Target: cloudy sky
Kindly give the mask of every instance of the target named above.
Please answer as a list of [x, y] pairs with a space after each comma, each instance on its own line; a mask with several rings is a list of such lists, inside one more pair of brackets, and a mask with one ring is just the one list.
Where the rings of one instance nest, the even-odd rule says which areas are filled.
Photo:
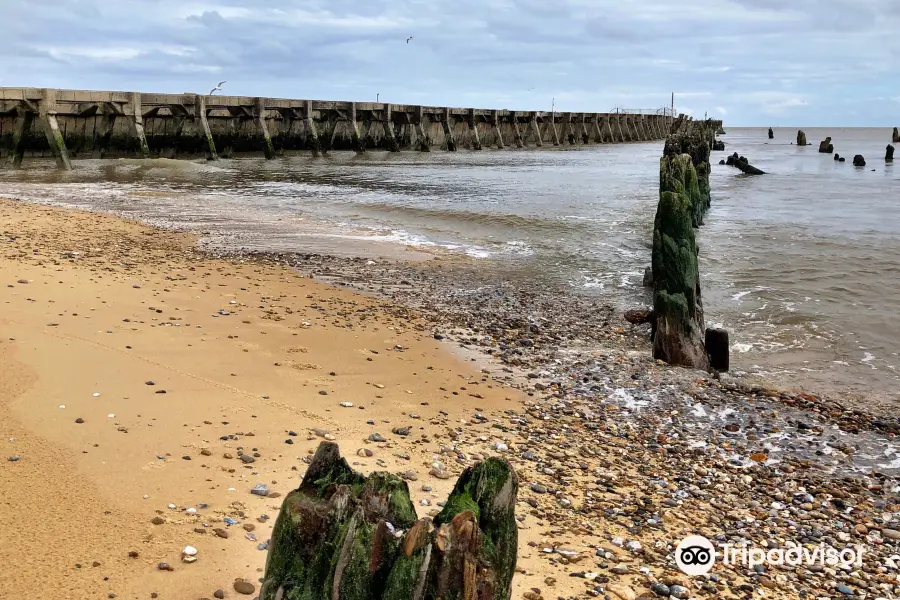
[[552, 98], [560, 111], [607, 111], [617, 108], [656, 108], [668, 104], [674, 91], [676, 109], [702, 117], [705, 111], [730, 125], [789, 126], [900, 126], [900, 0], [479, 0], [268, 0], [264, 2], [217, 0], [0, 0], [4, 37], [0, 86], [130, 90], [153, 92], [206, 92], [222, 78], [224, 92], [239, 95], [369, 101], [468, 107], [550, 110]]

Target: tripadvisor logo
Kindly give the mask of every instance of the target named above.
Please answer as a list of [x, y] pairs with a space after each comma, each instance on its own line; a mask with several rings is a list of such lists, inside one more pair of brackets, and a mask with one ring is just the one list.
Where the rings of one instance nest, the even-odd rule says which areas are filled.
[[702, 536], [692, 535], [682, 540], [675, 549], [675, 561], [680, 570], [686, 574], [694, 576], [706, 574], [711, 570], [716, 560], [720, 559], [724, 565], [742, 565], [750, 570], [759, 565], [792, 566], [809, 566], [817, 564], [822, 566], [861, 567], [865, 547], [859, 546], [838, 550], [822, 543], [812, 548], [805, 547], [795, 544], [790, 547], [765, 549], [748, 545], [722, 544], [721, 551], [717, 552], [710, 540]]

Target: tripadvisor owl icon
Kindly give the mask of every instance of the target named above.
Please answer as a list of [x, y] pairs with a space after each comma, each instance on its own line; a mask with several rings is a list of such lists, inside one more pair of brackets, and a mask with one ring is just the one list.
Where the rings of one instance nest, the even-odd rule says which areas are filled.
[[680, 570], [686, 574], [694, 576], [706, 574], [711, 570], [715, 562], [716, 556], [715, 550], [711, 542], [706, 537], [694, 535], [685, 538], [679, 543], [675, 550], [675, 557], [676, 563]]

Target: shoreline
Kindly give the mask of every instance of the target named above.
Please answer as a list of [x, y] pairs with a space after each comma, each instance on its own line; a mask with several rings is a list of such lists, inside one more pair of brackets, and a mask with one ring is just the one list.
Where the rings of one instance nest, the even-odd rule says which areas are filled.
[[[816, 490], [820, 516], [831, 523], [834, 497], [856, 507], [849, 539], [882, 538], [879, 548], [890, 550], [893, 521], [878, 515], [900, 512], [888, 502], [900, 468], [886, 469], [876, 461], [897, 424], [803, 394], [786, 393], [653, 363], [643, 330], [626, 325], [620, 311], [585, 298], [548, 299], [513, 284], [477, 287], [475, 294], [451, 293], [454, 281], [480, 282], [467, 260], [438, 259], [418, 264], [298, 255], [198, 251], [194, 236], [156, 229], [108, 215], [0, 200], [6, 228], [0, 234], [5, 307], [1, 350], [6, 368], [0, 378], [12, 435], [4, 435], [6, 455], [21, 452], [19, 461], [2, 463], [3, 490], [17, 489], [27, 472], [30, 489], [3, 499], [23, 524], [42, 522], [36, 534], [24, 530], [1, 540], [3, 549], [20, 553], [23, 535], [47, 542], [75, 523], [56, 510], [48, 523], [33, 499], [54, 496], [47, 476], [60, 470], [75, 474], [66, 487], [86, 485], [77, 513], [94, 536], [81, 553], [81, 570], [60, 555], [49, 573], [38, 544], [25, 550], [37, 556], [13, 584], [25, 587], [28, 576], [61, 577], [77, 568], [85, 598], [157, 592], [160, 598], [178, 598], [181, 590], [207, 597], [239, 576], [256, 582], [265, 553], [257, 549], [273, 523], [256, 521], [263, 509], [273, 517], [280, 502], [248, 495], [254, 483], [267, 483], [281, 495], [298, 486], [302, 459], [324, 437], [333, 435], [357, 470], [418, 471], [409, 486], [422, 516], [448, 491], [461, 467], [483, 455], [504, 453], [520, 472], [520, 573], [514, 580], [516, 598], [535, 586], [547, 597], [604, 589], [641, 590], [656, 581], [695, 587], [651, 542], [677, 542], [679, 533], [699, 527], [741, 533], [725, 515], [748, 510], [767, 528], [784, 528], [780, 514], [770, 515], [763, 498], [793, 490]], [[794, 590], [797, 580], [726, 571], [728, 584], [704, 581], [728, 598], [744, 585]], [[723, 477], [752, 478], [726, 493], [738, 509], [710, 493]], [[226, 539], [213, 534], [225, 516], [253, 526], [254, 532], [229, 526]], [[181, 564], [177, 556], [186, 542], [200, 549], [198, 564]], [[244, 466], [234, 459], [238, 446], [259, 448], [257, 460]], [[426, 438], [390, 434], [395, 426], [421, 428]], [[428, 474], [436, 460], [454, 476], [446, 480]], [[121, 543], [93, 563], [113, 532]], [[640, 541], [641, 552], [616, 544], [617, 537]], [[873, 577], [848, 579], [853, 586], [885, 583]], [[657, 481], [683, 481], [676, 496]], [[141, 341], [126, 351], [118, 339], [130, 336]], [[377, 430], [388, 443], [360, 442]], [[208, 503], [197, 518], [181, 509]], [[174, 574], [155, 567], [163, 559], [175, 568]], [[109, 582], [97, 582], [96, 570], [111, 574]], [[651, 497], [650, 512], [634, 509]], [[11, 436], [31, 444], [20, 451]], [[171, 456], [155, 459], [164, 444]]]

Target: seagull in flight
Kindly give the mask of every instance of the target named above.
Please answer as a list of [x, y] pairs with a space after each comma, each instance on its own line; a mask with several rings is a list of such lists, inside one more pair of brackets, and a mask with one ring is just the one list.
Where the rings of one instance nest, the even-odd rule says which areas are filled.
[[413, 37], [413, 36], [409, 36], [406, 40], [407, 45], [411, 40], [415, 39]]
[[217, 91], [221, 91], [222, 87], [222, 85], [226, 83], [227, 82], [223, 80], [218, 83], [209, 93], [209, 95], [211, 95], [215, 92]]

